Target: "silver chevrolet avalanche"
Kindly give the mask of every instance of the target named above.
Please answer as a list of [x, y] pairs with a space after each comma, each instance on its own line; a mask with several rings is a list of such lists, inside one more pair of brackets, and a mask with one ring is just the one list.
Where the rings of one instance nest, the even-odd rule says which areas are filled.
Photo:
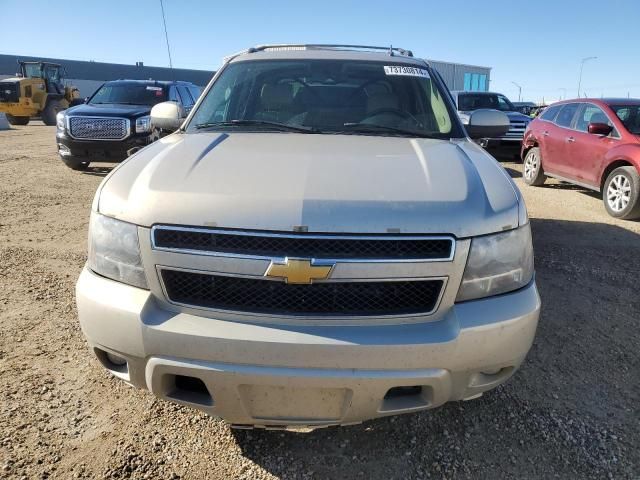
[[165, 400], [197, 408], [237, 426], [305, 430], [432, 408], [449, 401], [470, 400], [506, 381], [522, 363], [534, 339], [541, 304], [535, 284], [531, 232], [523, 197], [506, 172], [492, 157], [470, 139], [503, 134], [510, 126], [503, 112], [477, 109], [463, 128], [443, 79], [429, 64], [403, 49], [331, 45], [277, 45], [256, 47], [227, 58], [187, 118], [173, 102], [159, 103], [150, 114], [155, 127], [176, 132], [144, 148], [113, 170], [96, 192], [90, 219], [88, 261], [77, 283], [78, 314], [83, 331], [99, 362], [114, 375]]

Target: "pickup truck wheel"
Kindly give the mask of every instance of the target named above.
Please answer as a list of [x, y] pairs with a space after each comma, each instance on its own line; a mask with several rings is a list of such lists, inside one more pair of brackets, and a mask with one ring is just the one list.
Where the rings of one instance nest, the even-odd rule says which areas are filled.
[[526, 184], [532, 186], [540, 186], [544, 184], [547, 178], [542, 167], [540, 151], [539, 147], [533, 147], [526, 154], [523, 164], [523, 179]]
[[85, 171], [88, 169], [90, 162], [87, 160], [83, 160], [75, 158], [66, 158], [62, 157], [62, 160], [65, 165], [73, 170], [80, 171]]
[[56, 100], [49, 100], [41, 114], [41, 118], [44, 124], [48, 126], [52, 126], [56, 125], [56, 115], [64, 109], [60, 101]]
[[12, 125], [26, 125], [30, 122], [30, 117], [26, 116], [16, 116], [9, 114], [5, 114], [6, 117], [8, 122]]
[[608, 213], [613, 217], [628, 220], [640, 218], [640, 175], [634, 167], [630, 166], [624, 166], [613, 170], [606, 179], [603, 190], [603, 202]]

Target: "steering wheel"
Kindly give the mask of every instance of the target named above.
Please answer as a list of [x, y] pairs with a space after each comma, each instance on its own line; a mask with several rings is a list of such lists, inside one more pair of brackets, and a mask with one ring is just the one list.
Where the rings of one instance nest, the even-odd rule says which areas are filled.
[[385, 108], [380, 108], [372, 111], [367, 114], [367, 116], [362, 119], [361, 123], [365, 123], [369, 119], [378, 115], [385, 114], [391, 114], [396, 116], [404, 120], [412, 120], [416, 126], [423, 127], [423, 124], [415, 116], [410, 113], [406, 111], [390, 107]]
[[322, 100], [322, 99], [319, 95], [314, 89], [313, 87], [312, 87], [300, 77], [292, 77], [293, 80], [299, 83], [305, 87], [305, 91], [310, 93], [318, 100]]
[[375, 116], [383, 114], [390, 114], [395, 115], [404, 119], [410, 119], [417, 120], [411, 114], [405, 111], [399, 109], [393, 108], [379, 108], [368, 113], [366, 117], [363, 120], [363, 121]]
[[348, 104], [360, 94], [365, 91], [368, 86], [374, 84], [379, 84], [384, 86], [389, 93], [389, 87], [383, 83], [380, 78], [375, 78], [370, 80], [369, 80], [364, 83], [358, 87], [345, 99], [345, 103]]

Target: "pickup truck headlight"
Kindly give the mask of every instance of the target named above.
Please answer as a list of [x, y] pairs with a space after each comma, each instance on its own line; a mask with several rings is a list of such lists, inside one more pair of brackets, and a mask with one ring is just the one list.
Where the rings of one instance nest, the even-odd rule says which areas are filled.
[[530, 224], [525, 225], [516, 229], [496, 234], [473, 238], [463, 278], [456, 301], [466, 301], [509, 292], [525, 286], [533, 279], [534, 269], [533, 251]]
[[136, 118], [135, 129], [136, 133], [140, 133], [149, 132], [151, 131], [151, 123], [150, 116], [144, 116], [137, 119]]
[[56, 116], [56, 123], [57, 129], [63, 131], [65, 128], [65, 114], [62, 110], [62, 112], [59, 112]]
[[136, 225], [124, 222], [93, 212], [91, 215], [89, 233], [89, 246], [88, 265], [90, 269], [99, 274], [117, 281], [148, 290], [147, 282], [140, 256], [137, 227]]

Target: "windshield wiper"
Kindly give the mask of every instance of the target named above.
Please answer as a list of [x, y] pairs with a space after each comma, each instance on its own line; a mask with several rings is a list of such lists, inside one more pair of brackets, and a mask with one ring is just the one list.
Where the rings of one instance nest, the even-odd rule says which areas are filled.
[[147, 104], [143, 104], [131, 102], [124, 102], [119, 101], [115, 102], [89, 102], [94, 105], [98, 104], [102, 104], [119, 105], [132, 105], [143, 106], [147, 106]]
[[406, 136], [425, 138], [436, 138], [435, 136], [426, 133], [394, 127], [376, 124], [360, 123], [345, 123], [344, 126], [350, 128], [350, 130], [337, 133], [378, 133], [376, 134], [391, 133]]
[[235, 120], [203, 123], [195, 125], [195, 129], [201, 129], [221, 127], [253, 126], [263, 126], [270, 127], [282, 130], [310, 133], [316, 133], [320, 131], [314, 128], [300, 125], [292, 125], [276, 122], [258, 120], [242, 119], [237, 119]]

